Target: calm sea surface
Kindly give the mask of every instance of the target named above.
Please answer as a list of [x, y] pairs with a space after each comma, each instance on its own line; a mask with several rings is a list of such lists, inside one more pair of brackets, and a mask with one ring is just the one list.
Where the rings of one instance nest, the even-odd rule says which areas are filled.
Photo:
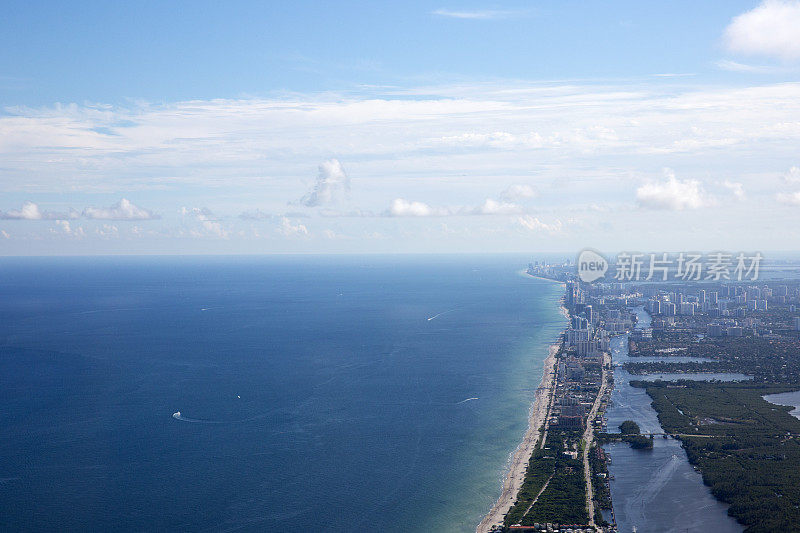
[[[614, 510], [620, 533], [642, 532], [665, 533], [669, 532], [718, 533], [742, 532], [743, 527], [726, 514], [728, 506], [716, 500], [702, 481], [702, 477], [689, 463], [685, 452], [677, 440], [655, 438], [653, 450], [634, 450], [626, 443], [611, 443], [603, 446], [612, 460], [608, 472], [615, 477], [610, 483]], [[630, 380], [655, 379], [700, 379], [735, 380], [748, 378], [740, 374], [658, 374], [646, 376], [634, 376], [618, 366], [614, 371], [614, 388], [611, 407], [607, 411], [609, 431], [616, 432], [623, 421], [632, 420], [638, 423], [643, 433], [663, 432], [645, 389], [630, 387]], [[613, 362], [620, 363], [641, 361], [645, 358], [628, 357], [628, 335], [620, 335], [611, 340]], [[641, 308], [636, 308], [640, 327], [649, 327], [651, 317]], [[669, 357], [661, 360], [676, 361], [690, 359]]]
[[565, 323], [558, 310], [561, 286], [520, 275], [528, 257], [369, 257], [0, 259], [0, 529], [75, 530], [232, 530], [340, 531], [355, 527], [389, 531], [471, 531], [496, 497], [507, 461], [526, 429], [528, 408], [542, 373], [542, 360]]

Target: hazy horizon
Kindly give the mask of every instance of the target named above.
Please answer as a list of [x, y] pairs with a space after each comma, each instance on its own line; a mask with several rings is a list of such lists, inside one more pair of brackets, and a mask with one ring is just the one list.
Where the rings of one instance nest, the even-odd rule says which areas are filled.
[[396, 6], [353, 3], [273, 5], [255, 2], [110, 5], [99, 2], [44, 6], [17, 4], [0, 23], [0, 255], [379, 253], [574, 251], [588, 246], [604, 250], [789, 250], [800, 235], [794, 222], [800, 203], [800, 46], [794, 33], [800, 18], [799, 1], [769, 0], [643, 5], [634, 2], [450, 4], [419, 1]]

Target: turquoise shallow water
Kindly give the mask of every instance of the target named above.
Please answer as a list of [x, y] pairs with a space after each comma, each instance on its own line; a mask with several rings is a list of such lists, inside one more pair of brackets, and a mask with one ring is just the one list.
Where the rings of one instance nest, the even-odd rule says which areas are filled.
[[558, 310], [560, 285], [519, 275], [527, 257], [287, 257], [267, 258], [140, 258], [0, 259], [0, 405], [0, 529], [79, 530], [347, 530], [357, 526], [392, 531], [471, 531], [499, 493], [506, 462], [526, 430], [528, 412], [548, 348], [565, 324]]

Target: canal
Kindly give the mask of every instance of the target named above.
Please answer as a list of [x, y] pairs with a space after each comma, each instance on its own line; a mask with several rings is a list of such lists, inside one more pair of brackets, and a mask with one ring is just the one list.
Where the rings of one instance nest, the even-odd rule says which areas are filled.
[[[611, 443], [603, 446], [610, 458], [609, 473], [613, 478], [610, 483], [615, 516], [620, 533], [641, 532], [703, 532], [726, 533], [741, 532], [744, 528], [727, 515], [727, 505], [717, 501], [703, 483], [701, 476], [690, 464], [678, 440], [655, 438], [653, 450], [634, 450], [626, 443]], [[659, 377], [679, 379], [670, 375], [633, 376], [620, 367], [614, 367], [615, 386], [607, 413], [608, 431], [615, 432], [623, 421], [632, 420], [638, 423], [643, 433], [662, 431], [649, 397], [644, 390], [629, 386], [631, 379], [655, 379]], [[628, 335], [621, 335], [612, 339], [611, 346], [614, 365], [637, 359], [628, 356]], [[704, 379], [737, 380], [747, 377], [737, 374], [683, 374], [678, 377], [685, 379]], [[650, 316], [640, 307], [635, 309], [639, 320], [638, 327], [649, 327]], [[675, 361], [686, 358], [672, 356], [667, 360]]]

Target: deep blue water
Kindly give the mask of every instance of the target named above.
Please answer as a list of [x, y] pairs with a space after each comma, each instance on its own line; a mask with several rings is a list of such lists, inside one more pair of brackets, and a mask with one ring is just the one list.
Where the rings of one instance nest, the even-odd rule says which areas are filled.
[[539, 380], [547, 348], [565, 325], [558, 309], [561, 286], [519, 274], [527, 257], [293, 257], [0, 259], [0, 529], [77, 530], [310, 530], [471, 531], [498, 494], [507, 459], [525, 432], [529, 404]]

